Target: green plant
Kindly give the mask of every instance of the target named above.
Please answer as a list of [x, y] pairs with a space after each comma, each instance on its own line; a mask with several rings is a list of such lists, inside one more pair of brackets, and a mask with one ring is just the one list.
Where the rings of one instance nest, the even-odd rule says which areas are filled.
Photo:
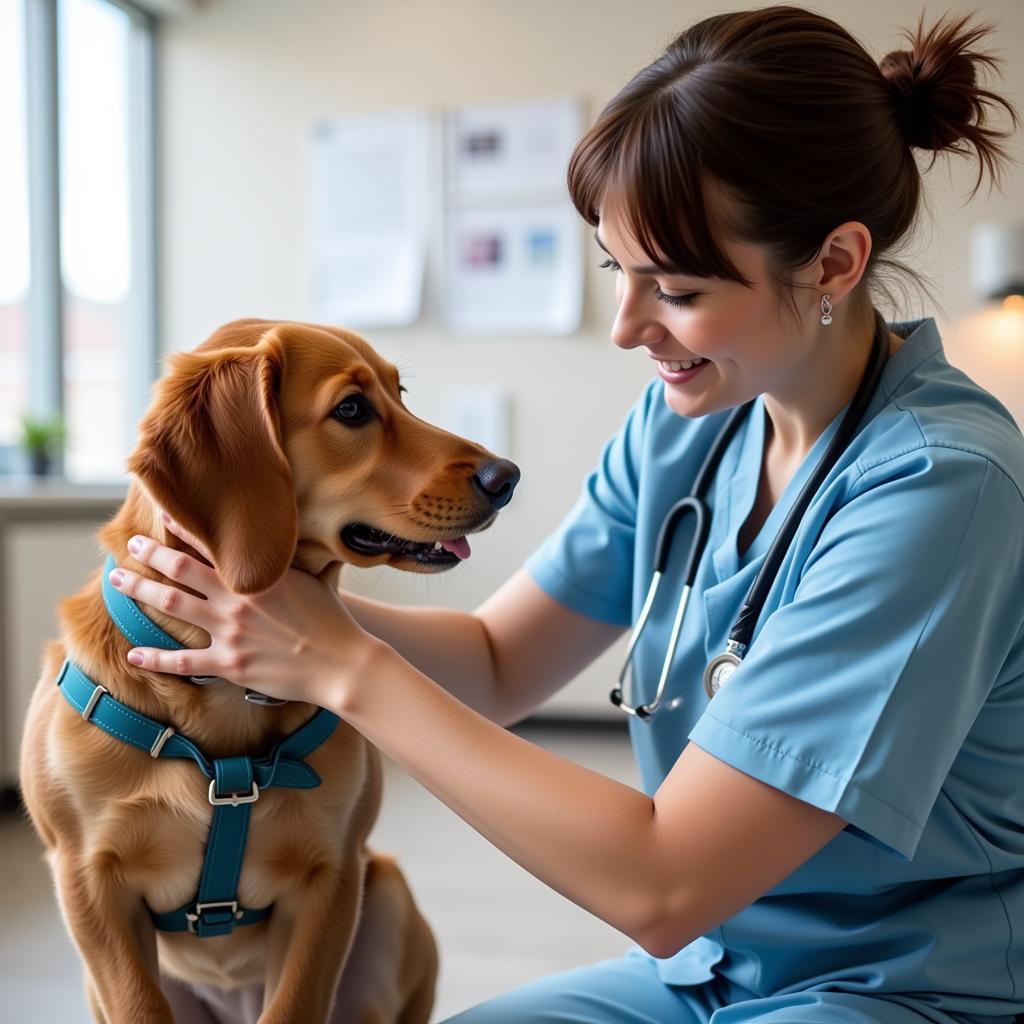
[[40, 418], [34, 417], [30, 414], [23, 414], [22, 419], [21, 445], [30, 452], [48, 452], [52, 446], [58, 445], [63, 441], [65, 434], [65, 426], [63, 418], [59, 415], [46, 418]]

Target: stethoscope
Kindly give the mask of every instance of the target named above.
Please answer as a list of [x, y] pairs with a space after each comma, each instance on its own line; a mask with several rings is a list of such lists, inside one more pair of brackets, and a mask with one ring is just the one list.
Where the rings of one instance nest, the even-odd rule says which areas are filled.
[[[649, 719], [659, 706], [674, 656], [689, 596], [706, 543], [710, 524], [708, 507], [702, 498], [739, 424], [757, 399], [753, 399], [734, 410], [720, 431], [701, 466], [690, 494], [676, 503], [669, 511], [661, 526], [655, 550], [654, 573], [639, 619], [632, 634], [617, 685], [609, 694], [612, 704], [641, 719]], [[855, 434], [866, 407], [876, 391], [888, 353], [888, 327], [880, 313], [875, 309], [875, 330], [871, 355], [857, 390], [833, 439], [782, 524], [748, 593], [728, 638], [726, 651], [713, 658], [705, 667], [703, 678], [705, 692], [711, 699], [737, 669], [749, 644], [765, 601], [806, 509], [819, 487]], [[635, 648], [646, 623], [668, 561], [671, 544], [681, 520], [688, 511], [694, 513], [695, 527], [684, 573], [684, 583], [655, 697], [652, 703], [631, 707], [623, 699], [623, 682]]]

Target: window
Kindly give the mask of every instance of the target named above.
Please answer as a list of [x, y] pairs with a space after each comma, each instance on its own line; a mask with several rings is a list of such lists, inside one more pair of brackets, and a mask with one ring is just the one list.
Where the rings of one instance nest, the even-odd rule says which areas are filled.
[[28, 405], [28, 375], [27, 322], [29, 273], [27, 138], [24, 52], [25, 48], [24, 0], [0, 0], [0, 138], [4, 138], [4, 159], [0, 161], [0, 315], [0, 445], [11, 446], [17, 442], [20, 431], [20, 411]]
[[58, 44], [61, 215], [60, 233], [63, 298], [63, 349], [64, 409], [67, 431], [64, 472], [71, 479], [113, 478], [121, 474], [128, 449], [127, 395], [131, 382], [127, 379], [130, 330], [131, 250], [129, 187], [128, 63], [129, 15], [104, 0], [59, 0]]
[[[22, 150], [22, 191], [19, 195], [18, 165], [0, 169], [6, 176], [0, 203], [9, 204], [25, 226], [19, 241], [17, 218], [11, 240], [0, 233], [0, 444], [13, 441], [23, 410], [38, 416], [63, 415], [66, 431], [63, 460], [64, 477], [75, 482], [123, 481], [126, 461], [157, 370], [155, 335], [152, 50], [152, 19], [121, 0], [0, 0], [0, 124], [6, 138], [27, 138]], [[6, 373], [8, 364], [21, 366], [21, 373]]]

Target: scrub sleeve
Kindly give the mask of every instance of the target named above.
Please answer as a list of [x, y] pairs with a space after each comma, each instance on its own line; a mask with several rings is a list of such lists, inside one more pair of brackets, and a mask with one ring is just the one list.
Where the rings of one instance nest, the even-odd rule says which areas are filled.
[[1024, 500], [1011, 479], [984, 456], [951, 448], [921, 447], [865, 470], [850, 498], [831, 518], [801, 569], [793, 596], [765, 619], [743, 661], [688, 735], [698, 746], [749, 775], [846, 819], [856, 834], [905, 860], [912, 860], [931, 810], [1019, 635], [1024, 614], [1024, 575], [1005, 568], [1024, 565], [1024, 531], [1006, 526], [1024, 521]]

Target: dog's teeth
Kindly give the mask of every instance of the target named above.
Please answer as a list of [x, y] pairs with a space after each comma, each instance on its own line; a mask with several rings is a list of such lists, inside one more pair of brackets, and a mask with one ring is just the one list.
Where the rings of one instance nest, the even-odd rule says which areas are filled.
[[436, 541], [433, 550], [436, 551], [442, 550], [442, 545], [440, 541]]

